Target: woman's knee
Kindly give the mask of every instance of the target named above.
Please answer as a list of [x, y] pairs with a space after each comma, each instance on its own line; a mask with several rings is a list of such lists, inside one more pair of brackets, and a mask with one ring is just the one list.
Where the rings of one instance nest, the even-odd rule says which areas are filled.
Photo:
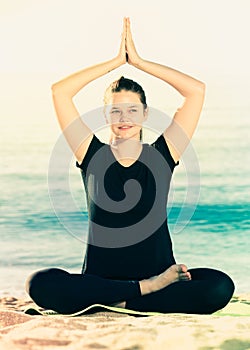
[[217, 291], [218, 289], [218, 294], [221, 298], [221, 300], [225, 300], [225, 304], [224, 306], [229, 302], [233, 295], [235, 288], [234, 282], [232, 280], [229, 276], [224, 273], [224, 275], [220, 282], [218, 284]]
[[231, 278], [225, 273], [219, 270], [208, 268], [199, 268], [190, 270], [193, 281], [194, 280], [202, 281], [203, 289], [202, 295], [203, 295], [202, 307], [204, 307], [204, 313], [212, 313], [226, 306], [230, 300], [234, 292], [235, 287], [233, 282]]
[[25, 286], [26, 290], [27, 293], [32, 297], [37, 293], [35, 292], [41, 290], [41, 288], [45, 281], [46, 276], [49, 272], [49, 270], [45, 269], [47, 270], [43, 270], [37, 271], [33, 273], [27, 278]]
[[208, 289], [207, 291], [208, 303], [211, 307], [211, 312], [214, 312], [226, 306], [229, 302], [233, 295], [235, 288], [234, 284], [232, 280], [229, 276], [224, 273], [222, 273], [221, 278], [214, 281]]
[[70, 274], [63, 270], [55, 268], [51, 268], [49, 269], [41, 270], [36, 272], [29, 276], [26, 282], [26, 290], [35, 303], [41, 307], [54, 310], [58, 312], [62, 312], [64, 311], [63, 307], [65, 302], [65, 298], [63, 298], [63, 292], [68, 280]]
[[26, 292], [33, 298], [38, 294], [40, 294], [45, 291], [47, 285], [47, 287], [49, 287], [51, 283], [51, 281], [55, 281], [57, 276], [60, 275], [67, 273], [68, 272], [58, 269], [54, 268], [50, 268], [48, 269], [40, 270], [35, 272], [28, 277], [26, 281], [25, 288], [26, 286]]

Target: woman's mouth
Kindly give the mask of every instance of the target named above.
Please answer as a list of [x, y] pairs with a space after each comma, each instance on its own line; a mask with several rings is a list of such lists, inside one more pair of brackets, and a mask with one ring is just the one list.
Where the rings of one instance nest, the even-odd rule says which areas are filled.
[[121, 125], [123, 126], [119, 126], [118, 129], [123, 130], [127, 130], [133, 127], [131, 126], [133, 125]]

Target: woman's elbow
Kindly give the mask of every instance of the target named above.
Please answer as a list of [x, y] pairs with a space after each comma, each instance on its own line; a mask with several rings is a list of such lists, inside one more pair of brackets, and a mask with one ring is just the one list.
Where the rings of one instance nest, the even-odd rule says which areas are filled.
[[197, 87], [197, 91], [204, 95], [206, 90], [206, 84], [204, 82], [200, 81], [198, 81]]
[[53, 94], [53, 96], [58, 94], [61, 90], [60, 88], [60, 84], [57, 82], [58, 83], [53, 83], [51, 86], [52, 96]]

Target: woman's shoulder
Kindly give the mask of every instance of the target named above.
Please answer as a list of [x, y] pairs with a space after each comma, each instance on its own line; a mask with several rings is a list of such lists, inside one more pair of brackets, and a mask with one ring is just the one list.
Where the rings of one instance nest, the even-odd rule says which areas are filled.
[[85, 170], [89, 162], [95, 153], [101, 148], [106, 145], [104, 142], [100, 141], [100, 139], [94, 134], [93, 134], [87, 150], [85, 155], [83, 159], [80, 163], [77, 160], [76, 165], [77, 167], [83, 169], [81, 170]]
[[168, 143], [165, 138], [163, 134], [162, 134], [150, 145], [160, 152], [162, 156], [163, 156], [170, 166], [173, 171], [174, 167], [178, 165], [179, 163], [179, 161], [176, 162], [173, 157]]

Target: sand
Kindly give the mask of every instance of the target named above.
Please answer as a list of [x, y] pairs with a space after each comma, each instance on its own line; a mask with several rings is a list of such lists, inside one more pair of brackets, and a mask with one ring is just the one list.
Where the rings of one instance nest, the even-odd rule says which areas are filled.
[[[65, 349], [69, 350], [88, 349], [139, 350], [166, 349], [175, 350], [210, 350], [214, 349], [231, 350], [245, 350], [250, 349], [250, 295], [234, 297], [224, 312], [218, 315], [199, 315], [171, 314], [143, 317], [137, 317], [111, 312], [98, 312], [94, 314], [79, 317], [55, 316], [32, 316], [24, 314], [22, 310], [35, 305], [28, 299], [21, 299], [10, 296], [0, 298], [0, 350], [38, 350], [42, 349], [53, 350]], [[235, 316], [240, 313], [243, 316]]]

